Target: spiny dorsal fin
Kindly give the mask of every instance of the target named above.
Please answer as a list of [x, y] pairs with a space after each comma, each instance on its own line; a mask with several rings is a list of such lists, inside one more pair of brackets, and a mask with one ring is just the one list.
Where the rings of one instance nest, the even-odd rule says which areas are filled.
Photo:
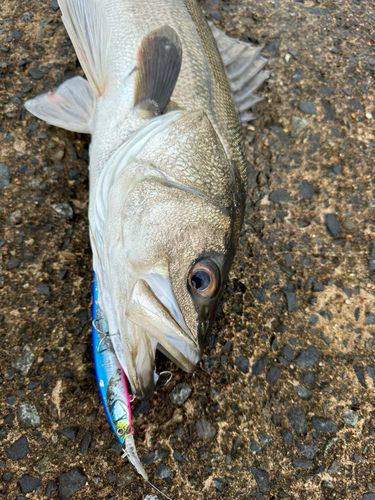
[[137, 55], [137, 72], [135, 80], [134, 104], [150, 112], [154, 116], [161, 114], [166, 106], [172, 94], [180, 72], [182, 57], [182, 47], [180, 39], [175, 30], [168, 25], [164, 25], [145, 36], [142, 42]]
[[211, 22], [209, 24], [214, 36], [225, 67], [226, 74], [232, 91], [233, 98], [243, 123], [247, 122], [255, 118], [246, 111], [263, 99], [253, 94], [268, 77], [271, 72], [270, 70], [261, 71], [268, 60], [259, 54], [263, 46], [255, 46], [232, 38], [226, 35]]

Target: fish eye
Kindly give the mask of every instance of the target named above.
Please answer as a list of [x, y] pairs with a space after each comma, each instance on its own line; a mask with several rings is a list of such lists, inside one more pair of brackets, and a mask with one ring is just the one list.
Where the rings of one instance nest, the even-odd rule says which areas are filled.
[[117, 434], [120, 436], [124, 435], [124, 429], [121, 427], [117, 429]]
[[212, 298], [215, 294], [219, 286], [220, 278], [220, 274], [216, 264], [210, 260], [203, 260], [196, 263], [191, 269], [188, 278], [188, 284], [190, 289], [201, 297], [204, 298]]

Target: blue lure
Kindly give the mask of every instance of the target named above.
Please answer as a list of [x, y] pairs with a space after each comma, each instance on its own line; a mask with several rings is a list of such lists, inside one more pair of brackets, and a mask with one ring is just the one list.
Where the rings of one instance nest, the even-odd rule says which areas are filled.
[[112, 345], [107, 323], [98, 303], [98, 285], [94, 274], [93, 287], [92, 322], [93, 357], [97, 381], [100, 395], [108, 421], [116, 437], [123, 447], [123, 458], [127, 457], [132, 464], [143, 478], [147, 481], [148, 477], [144, 468], [138, 457], [135, 446], [131, 418], [131, 400], [129, 396], [126, 377], [118, 361]]

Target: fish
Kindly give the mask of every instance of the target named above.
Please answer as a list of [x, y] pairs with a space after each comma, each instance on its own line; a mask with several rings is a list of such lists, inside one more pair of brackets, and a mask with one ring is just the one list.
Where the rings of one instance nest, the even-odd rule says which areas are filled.
[[[268, 60], [260, 54], [262, 47], [231, 38], [206, 20], [196, 0], [58, 0], [64, 24], [86, 77], [76, 76], [62, 83], [55, 91], [39, 95], [24, 103], [27, 110], [47, 123], [75, 132], [91, 134], [89, 157], [89, 228], [93, 262], [96, 304], [93, 310], [93, 347], [98, 384], [106, 414], [113, 430], [122, 444], [132, 435], [130, 401], [127, 382], [133, 398], [150, 399], [159, 376], [155, 367], [156, 350], [160, 351], [185, 372], [193, 374], [201, 357], [207, 336], [211, 330], [237, 246], [244, 215], [248, 185], [248, 167], [244, 152], [242, 124], [254, 119], [248, 110], [262, 99], [254, 94], [271, 72], [263, 69]], [[146, 478], [142, 464], [132, 451], [137, 470]]]

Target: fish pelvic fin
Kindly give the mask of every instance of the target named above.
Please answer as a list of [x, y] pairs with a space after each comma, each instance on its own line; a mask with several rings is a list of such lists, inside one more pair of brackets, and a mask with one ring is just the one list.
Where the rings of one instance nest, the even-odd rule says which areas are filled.
[[222, 58], [226, 73], [232, 92], [233, 98], [243, 124], [256, 118], [247, 112], [248, 109], [263, 99], [253, 94], [270, 75], [271, 70], [262, 70], [268, 60], [260, 54], [263, 47], [254, 45], [234, 39], [226, 35], [211, 22], [209, 24], [212, 31]]
[[137, 55], [137, 71], [135, 79], [134, 102], [135, 106], [145, 109], [153, 116], [157, 116], [163, 112], [172, 94], [179, 75], [182, 59], [182, 47], [180, 38], [174, 29], [167, 25], [164, 25], [146, 35], [143, 39]]
[[87, 81], [79, 75], [68, 80], [59, 86], [55, 92], [50, 92], [39, 95], [25, 103], [25, 108], [37, 117], [52, 125], [76, 132], [85, 133], [91, 133], [91, 122], [95, 107], [95, 97]]
[[110, 29], [106, 15], [101, 0], [58, 0], [59, 5], [63, 15], [62, 19], [70, 37], [80, 62], [94, 95], [97, 97], [103, 94], [106, 86], [106, 66], [107, 54], [110, 36]]

